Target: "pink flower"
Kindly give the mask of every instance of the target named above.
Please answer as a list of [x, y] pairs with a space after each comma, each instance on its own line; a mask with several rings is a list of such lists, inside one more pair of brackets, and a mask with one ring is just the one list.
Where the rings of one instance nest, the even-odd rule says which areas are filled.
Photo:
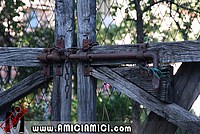
[[104, 91], [108, 91], [110, 88], [110, 84], [109, 84], [105, 82], [103, 82], [103, 89]]

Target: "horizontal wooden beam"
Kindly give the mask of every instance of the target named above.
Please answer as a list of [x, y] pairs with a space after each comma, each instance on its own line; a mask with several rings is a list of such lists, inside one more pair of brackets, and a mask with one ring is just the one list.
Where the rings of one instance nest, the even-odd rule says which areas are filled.
[[47, 83], [53, 78], [51, 77], [47, 78], [49, 79], [45, 79], [43, 75], [42, 76], [41, 71], [38, 71], [36, 72], [19, 82], [9, 89], [5, 91], [0, 93], [0, 111], [3, 110], [6, 106], [11, 104], [18, 100], [19, 100], [32, 92], [39, 87], [43, 85], [45, 84], [43, 83]]
[[42, 63], [38, 60], [37, 59], [37, 55], [41, 53], [42, 53], [42, 48], [23, 48], [7, 47], [0, 47], [0, 66], [6, 65], [7, 66], [25, 66], [29, 67], [40, 66], [41, 64]]
[[200, 118], [194, 115], [193, 115], [183, 108], [176, 104], [167, 104], [160, 101], [153, 96], [143, 90], [122, 77], [110, 69], [106, 67], [98, 67], [100, 68], [93, 69], [92, 75], [96, 78], [100, 79], [107, 82], [111, 84], [118, 89], [118, 90], [134, 100], [150, 109], [152, 111], [166, 119], [170, 122], [182, 128], [187, 130], [192, 133], [198, 133], [200, 130]]
[[[152, 43], [148, 46], [148, 50], [157, 53], [159, 57], [159, 62], [163, 63], [184, 62], [199, 62], [200, 60], [200, 41], [181, 41], [179, 42], [164, 42]], [[41, 62], [37, 59], [37, 55], [38, 55], [42, 52], [42, 48], [14, 48], [0, 47], [0, 66], [4, 65], [13, 66], [40, 66]], [[131, 44], [129, 45], [103, 45], [95, 46], [91, 49], [90, 53], [122, 53], [133, 52], [137, 51], [138, 44]], [[91, 64], [96, 65], [104, 65], [117, 64], [130, 63], [137, 62], [137, 60], [131, 60], [123, 61], [119, 59], [120, 60], [112, 61], [114, 60], [106, 61], [94, 62]]]
[[[183, 62], [199, 62], [200, 60], [200, 41], [180, 41], [178, 42], [166, 42], [150, 43], [147, 49], [147, 50], [155, 52], [159, 57], [159, 62], [164, 63]], [[91, 53], [124, 53], [133, 52], [137, 51], [138, 44], [131, 44], [129, 45], [116, 45], [94, 46], [91, 51]], [[133, 60], [125, 61], [127, 62], [122, 61], [119, 59], [120, 60], [115, 62], [111, 60], [106, 62], [95, 62], [92, 64], [100, 65], [105, 64], [109, 65], [112, 62], [117, 64], [118, 63], [133, 63]]]

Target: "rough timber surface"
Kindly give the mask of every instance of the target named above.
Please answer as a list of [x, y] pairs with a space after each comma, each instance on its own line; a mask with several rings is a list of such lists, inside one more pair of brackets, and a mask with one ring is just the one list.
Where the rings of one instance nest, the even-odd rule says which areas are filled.
[[[158, 54], [160, 63], [164, 63], [183, 62], [200, 62], [200, 41], [181, 41], [177, 42], [166, 42], [150, 43], [150, 44], [147, 49], [154, 52]], [[42, 48], [14, 48], [0, 47], [0, 66], [2, 65], [15, 66], [41, 66], [41, 62], [37, 59], [37, 55], [38, 55], [42, 52]], [[133, 52], [137, 51], [138, 44], [130, 44], [128, 45], [103, 45], [95, 46], [92, 48], [90, 53], [116, 53]], [[96, 65], [106, 65], [115, 64], [130, 63], [137, 62], [137, 60], [129, 60], [123, 61], [119, 60], [113, 61], [108, 61], [94, 62], [91, 64]], [[72, 29], [68, 29], [69, 32]]]
[[42, 53], [43, 48], [42, 50], [42, 48], [23, 48], [7, 47], [0, 47], [0, 66], [4, 65], [11, 66], [25, 66], [29, 67], [40, 66], [42, 65], [40, 61], [37, 59], [37, 55], [41, 53]]
[[[79, 62], [77, 65], [77, 84], [78, 104], [78, 121], [79, 123], [87, 121], [95, 121], [96, 119], [96, 79], [90, 76], [85, 76], [84, 73], [84, 65], [88, 63]], [[93, 41], [96, 41], [96, 0], [78, 0], [77, 2], [78, 24], [78, 42], [77, 46], [82, 49], [82, 45], [83, 39], [87, 39], [87, 38]]]
[[[196, 99], [199, 96], [200, 92], [200, 70], [199, 72], [200, 67], [200, 63], [182, 63], [181, 67], [178, 70], [175, 76], [174, 85], [174, 102], [187, 110], [189, 110]], [[165, 119], [160, 116], [156, 115], [155, 113], [151, 112], [143, 125], [141, 129], [141, 130], [140, 134], [147, 134], [145, 133], [152, 134], [171, 134], [176, 132], [177, 126], [169, 122]], [[168, 130], [164, 132], [163, 131], [163, 130]]]
[[[54, 77], [53, 85], [52, 104], [51, 102], [52, 108], [52, 116], [51, 120], [56, 121], [68, 121], [68, 123], [71, 119], [71, 105], [72, 85], [69, 83], [72, 83], [72, 67], [70, 63], [67, 66], [65, 63], [60, 65], [63, 66], [63, 75], [61, 76], [57, 76], [56, 73], [56, 64], [54, 64], [54, 73], [53, 77]], [[55, 44], [57, 39], [61, 39], [61, 37], [64, 41], [65, 48], [69, 48], [72, 47], [73, 43], [74, 27], [74, 0], [64, 0], [66, 1], [60, 0], [56, 0], [56, 13], [55, 20], [56, 18], [55, 37]], [[69, 84], [68, 89], [66, 88], [66, 84]], [[64, 75], [68, 72], [68, 76]], [[67, 76], [70, 80], [65, 80], [67, 79]]]
[[11, 104], [20, 99], [33, 92], [39, 87], [45, 85], [45, 83], [47, 84], [51, 79], [52, 81], [52, 77], [50, 77], [47, 79], [42, 75], [41, 71], [38, 71], [27, 77], [9, 89], [5, 91], [0, 93], [0, 100], [1, 98], [0, 105], [0, 111], [4, 109], [6, 106]]
[[193, 115], [183, 108], [176, 104], [167, 104], [160, 101], [151, 95], [141, 89], [127, 80], [120, 76], [110, 69], [105, 67], [98, 67], [100, 68], [93, 69], [93, 71], [92, 75], [96, 78], [100, 79], [109, 83], [116, 87], [119, 91], [123, 93], [132, 99], [145, 106], [155, 113], [161, 116], [170, 122], [184, 129], [188, 130], [188, 132], [193, 133], [198, 133], [200, 130], [200, 118], [194, 115]]
[[[159, 62], [162, 63], [184, 62], [199, 62], [200, 60], [200, 41], [181, 41], [177, 42], [161, 42], [155, 43], [153, 42], [148, 45], [147, 50], [155, 52], [159, 57]], [[110, 45], [96, 46], [92, 48], [91, 53], [122, 53], [133, 52], [137, 51], [137, 48], [139, 44], [132, 44], [128, 45]], [[92, 64], [100, 65], [105, 64], [109, 65], [112, 62], [116, 64], [125, 63], [130, 63], [137, 62], [133, 60], [135, 59], [125, 61], [121, 61], [119, 58], [119, 60], [114, 62], [115, 61], [95, 62]]]

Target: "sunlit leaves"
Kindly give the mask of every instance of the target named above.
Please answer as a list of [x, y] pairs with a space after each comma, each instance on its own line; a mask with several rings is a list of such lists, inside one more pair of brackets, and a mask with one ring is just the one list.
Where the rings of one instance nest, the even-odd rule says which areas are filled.
[[0, 33], [1, 39], [0, 37], [1, 45], [2, 46], [6, 46], [4, 45], [11, 46], [14, 44], [11, 44], [15, 38], [16, 35], [22, 31], [22, 25], [19, 23], [21, 22], [15, 19], [21, 15], [19, 14], [25, 11], [21, 10], [24, 5], [26, 5], [20, 0], [14, 0], [16, 1], [8, 0], [1, 0], [0, 3], [0, 23], [0, 29], [1, 27]]

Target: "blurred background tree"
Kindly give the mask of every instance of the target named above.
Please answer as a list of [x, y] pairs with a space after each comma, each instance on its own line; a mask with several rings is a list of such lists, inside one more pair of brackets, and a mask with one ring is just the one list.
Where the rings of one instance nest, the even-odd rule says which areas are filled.
[[148, 0], [144, 1], [140, 0], [129, 0], [123, 1], [113, 0], [109, 1], [107, 0], [101, 1], [103, 0], [98, 0], [97, 2], [99, 6], [97, 7], [98, 11], [97, 16], [97, 24], [97, 40], [102, 44], [126, 44], [139, 42], [143, 42], [145, 37], [148, 37], [148, 39], [155, 42], [160, 41], [169, 41], [192, 40], [196, 40], [199, 36], [199, 22], [200, 14], [199, 10], [200, 6], [200, 2], [195, 0]]

